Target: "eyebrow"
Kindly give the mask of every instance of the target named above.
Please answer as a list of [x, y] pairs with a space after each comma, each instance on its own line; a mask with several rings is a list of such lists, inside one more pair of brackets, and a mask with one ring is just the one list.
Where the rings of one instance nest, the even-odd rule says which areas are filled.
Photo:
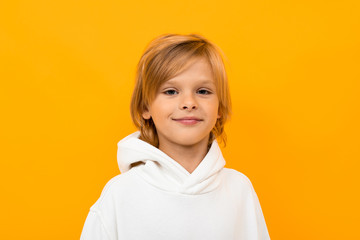
[[[202, 80], [200, 83], [199, 81], [199, 85], [202, 85], [207, 84], [214, 85], [215, 87], [215, 83], [212, 81], [208, 79], [206, 79]], [[178, 81], [172, 79], [170, 80], [169, 80], [163, 83], [163, 85], [168, 84], [176, 84]]]

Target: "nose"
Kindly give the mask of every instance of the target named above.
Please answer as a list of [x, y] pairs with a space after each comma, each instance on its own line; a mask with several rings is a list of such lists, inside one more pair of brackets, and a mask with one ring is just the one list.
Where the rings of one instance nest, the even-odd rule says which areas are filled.
[[198, 107], [198, 105], [193, 95], [191, 94], [183, 94], [185, 95], [181, 98], [180, 107], [181, 110], [190, 110], [197, 109]]

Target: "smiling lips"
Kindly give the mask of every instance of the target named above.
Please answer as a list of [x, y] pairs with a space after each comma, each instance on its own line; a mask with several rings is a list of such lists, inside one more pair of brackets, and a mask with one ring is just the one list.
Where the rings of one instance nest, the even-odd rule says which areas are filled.
[[174, 120], [185, 125], [192, 125], [196, 124], [201, 121], [202, 121], [201, 119], [194, 117], [183, 117], [185, 118], [173, 119]]

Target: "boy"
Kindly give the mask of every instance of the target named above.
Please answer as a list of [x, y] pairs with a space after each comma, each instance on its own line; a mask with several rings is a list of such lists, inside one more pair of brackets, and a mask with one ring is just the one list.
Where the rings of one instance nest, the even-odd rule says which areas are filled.
[[169, 34], [158, 37], [149, 44], [138, 64], [135, 87], [131, 103], [131, 115], [135, 125], [139, 130], [118, 142], [118, 163], [122, 173], [109, 181], [98, 200], [91, 208], [86, 220], [81, 236], [82, 240], [104, 239], [108, 240], [133, 239], [145, 240], [202, 239], [226, 240], [233, 239], [270, 239], [258, 199], [250, 181], [246, 176], [235, 170], [224, 168], [225, 162], [216, 139], [225, 142], [224, 125], [229, 117], [231, 109], [231, 104], [226, 74], [220, 51], [215, 45], [200, 35]]

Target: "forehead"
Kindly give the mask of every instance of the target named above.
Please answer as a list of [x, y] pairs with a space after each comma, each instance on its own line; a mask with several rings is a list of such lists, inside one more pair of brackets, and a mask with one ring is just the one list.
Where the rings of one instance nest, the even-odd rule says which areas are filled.
[[190, 83], [211, 84], [215, 84], [213, 73], [213, 71], [207, 59], [203, 58], [194, 58], [185, 65], [176, 75], [171, 77], [162, 84], [173, 84], [180, 83], [185, 81]]

